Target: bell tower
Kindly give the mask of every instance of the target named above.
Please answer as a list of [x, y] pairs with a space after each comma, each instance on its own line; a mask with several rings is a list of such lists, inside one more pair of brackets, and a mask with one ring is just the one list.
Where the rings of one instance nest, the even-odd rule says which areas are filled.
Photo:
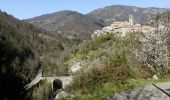
[[134, 24], [134, 17], [131, 15], [129, 15], [129, 23], [132, 27]]

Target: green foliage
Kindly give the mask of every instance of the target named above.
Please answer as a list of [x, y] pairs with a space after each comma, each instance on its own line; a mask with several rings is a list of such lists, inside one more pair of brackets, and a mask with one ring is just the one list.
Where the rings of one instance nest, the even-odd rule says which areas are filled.
[[[131, 88], [135, 88], [136, 84], [132, 82], [129, 82], [130, 79], [136, 79], [138, 75], [137, 76], [136, 70], [142, 66], [142, 64], [137, 62], [132, 52], [131, 51], [135, 42], [139, 39], [130, 35], [126, 37], [117, 37], [112, 33], [106, 33], [108, 34], [98, 37], [94, 38], [83, 43], [79, 45], [80, 46], [74, 50], [76, 51], [73, 51], [71, 56], [69, 60], [72, 61], [72, 60], [76, 61], [81, 59], [87, 63], [85, 65], [87, 69], [85, 69], [80, 72], [82, 74], [77, 74], [74, 78], [73, 84], [72, 85], [68, 87], [68, 91], [71, 91], [77, 96], [73, 99], [78, 99], [82, 100], [86, 99], [91, 100], [96, 99], [100, 100], [103, 99], [110, 94], [112, 94], [121, 90], [125, 90]], [[139, 70], [138, 74], [141, 74]], [[138, 42], [140, 46], [140, 43]]]
[[[20, 21], [16, 19], [11, 16], [0, 12], [0, 100], [8, 99], [9, 100], [14, 100], [12, 99], [21, 100], [30, 99], [31, 95], [31, 91], [25, 91], [24, 86], [28, 83], [29, 83], [32, 78], [35, 77], [37, 71], [37, 67], [39, 63], [39, 61], [42, 61], [44, 66], [45, 66], [45, 75], [51, 75], [49, 76], [61, 74], [59, 75], [67, 74], [67, 67], [62, 65], [62, 62], [64, 62], [65, 56], [65, 52], [61, 53], [65, 48], [66, 46], [59, 42], [56, 37], [51, 37], [51, 36], [46, 34], [48, 33], [44, 31], [43, 30], [33, 26], [33, 25], [23, 22], [25, 21]], [[61, 63], [56, 63], [56, 61], [60, 62], [61, 60]]]
[[34, 53], [29, 45], [20, 42], [24, 41], [24, 39], [20, 33], [16, 31], [10, 26], [6, 24], [0, 23], [0, 65], [1, 72], [0, 73], [0, 94], [0, 99], [22, 99], [22, 100], [29, 99], [30, 95], [25, 91], [24, 86], [28, 81], [30, 79], [35, 75], [35, 67], [32, 69], [30, 68], [33, 68], [27, 65], [31, 65], [27, 62], [29, 61], [33, 61], [31, 63], [33, 66], [37, 66], [37, 63], [32, 60], [35, 60], [36, 58], [34, 54]]
[[125, 84], [127, 80], [127, 79], [131, 78], [135, 78], [135, 74], [133, 70], [128, 66], [126, 62], [121, 63], [123, 62], [122, 61], [118, 65], [118, 61], [123, 60], [120, 58], [121, 59], [117, 58], [119, 59], [112, 59], [114, 60], [112, 61], [117, 63], [112, 66], [104, 65], [105, 64], [101, 65], [97, 64], [96, 66], [92, 66], [94, 67], [89, 69], [89, 70], [81, 72], [81, 74], [76, 77], [75, 76], [74, 82], [72, 87], [73, 89], [86, 88], [91, 88], [93, 86], [101, 86], [106, 83], [109, 82], [113, 82], [115, 84], [119, 83], [121, 84]]
[[75, 96], [76, 97], [72, 99], [87, 100], [91, 100], [95, 99], [99, 100], [104, 99], [109, 95], [113, 95], [116, 92], [133, 88], [137, 86], [140, 86], [146, 83], [152, 83], [155, 81], [142, 80], [138, 78], [147, 78], [152, 76], [153, 74], [149, 69], [144, 66], [142, 62], [137, 61], [134, 54], [133, 53], [134, 47], [138, 49], [142, 48], [141, 47], [141, 43], [139, 39], [143, 35], [140, 33], [136, 33], [135, 36], [131, 34], [125, 37], [116, 37], [113, 35], [109, 34], [99, 37], [94, 38], [81, 44], [73, 53], [72, 51], [72, 57], [69, 59], [72, 60], [80, 59], [87, 63], [85, 65], [87, 69], [85, 69], [76, 76], [75, 77], [73, 84], [69, 87], [68, 91], [71, 91]]
[[126, 84], [118, 83], [116, 84], [112, 82], [108, 82], [102, 85], [103, 86], [99, 86], [93, 85], [92, 87], [88, 88], [83, 88], [75, 90], [72, 91], [72, 93], [76, 96], [71, 99], [76, 100], [95, 100], [93, 99], [97, 100], [101, 100], [106, 99], [106, 97], [110, 96], [108, 95], [113, 95], [114, 93], [121, 92], [121, 91], [135, 88], [137, 86], [136, 83], [137, 82], [129, 83], [131, 84]]
[[51, 83], [49, 83], [45, 80], [43, 81], [42, 81], [38, 84], [39, 86], [34, 88], [33, 91], [32, 100], [45, 100], [49, 99], [49, 98], [52, 93], [51, 87]]

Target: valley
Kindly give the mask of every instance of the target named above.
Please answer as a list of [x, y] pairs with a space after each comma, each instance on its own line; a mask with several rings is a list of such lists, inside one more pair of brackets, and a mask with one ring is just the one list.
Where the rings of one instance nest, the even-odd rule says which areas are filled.
[[[146, 99], [151, 100], [161, 99], [168, 100], [169, 96], [161, 91], [158, 87], [169, 89], [168, 85], [170, 80], [170, 61], [169, 57], [170, 45], [170, 8], [162, 8], [148, 7], [144, 8], [132, 6], [115, 5], [97, 9], [88, 13], [84, 14], [75, 11], [67, 10], [46, 14], [28, 19], [20, 20], [11, 15], [6, 12], [0, 11], [0, 100], [104, 100], [133, 100], [131, 99], [140, 100]], [[162, 84], [166, 84], [164, 88]]]

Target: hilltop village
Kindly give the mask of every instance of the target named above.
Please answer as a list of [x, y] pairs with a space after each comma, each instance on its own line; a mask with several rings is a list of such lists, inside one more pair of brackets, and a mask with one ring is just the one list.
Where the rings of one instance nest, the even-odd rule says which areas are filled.
[[96, 36], [97, 36], [97, 37], [107, 33], [108, 32], [118, 33], [117, 34], [117, 35], [123, 37], [128, 33], [139, 32], [143, 33], [147, 33], [153, 30], [154, 30], [154, 28], [149, 26], [143, 25], [136, 23], [135, 25], [135, 21], [133, 16], [131, 15], [129, 15], [129, 20], [127, 21], [120, 21], [114, 22], [109, 26], [104, 27], [102, 30], [97, 30], [92, 34], [92, 38]]

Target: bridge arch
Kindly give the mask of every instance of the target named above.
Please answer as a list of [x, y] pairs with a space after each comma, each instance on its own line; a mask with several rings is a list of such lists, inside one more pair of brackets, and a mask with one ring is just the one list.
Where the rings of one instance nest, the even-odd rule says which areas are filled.
[[52, 83], [52, 88], [53, 92], [55, 92], [60, 89], [63, 89], [63, 84], [61, 80], [59, 79], [54, 79]]

